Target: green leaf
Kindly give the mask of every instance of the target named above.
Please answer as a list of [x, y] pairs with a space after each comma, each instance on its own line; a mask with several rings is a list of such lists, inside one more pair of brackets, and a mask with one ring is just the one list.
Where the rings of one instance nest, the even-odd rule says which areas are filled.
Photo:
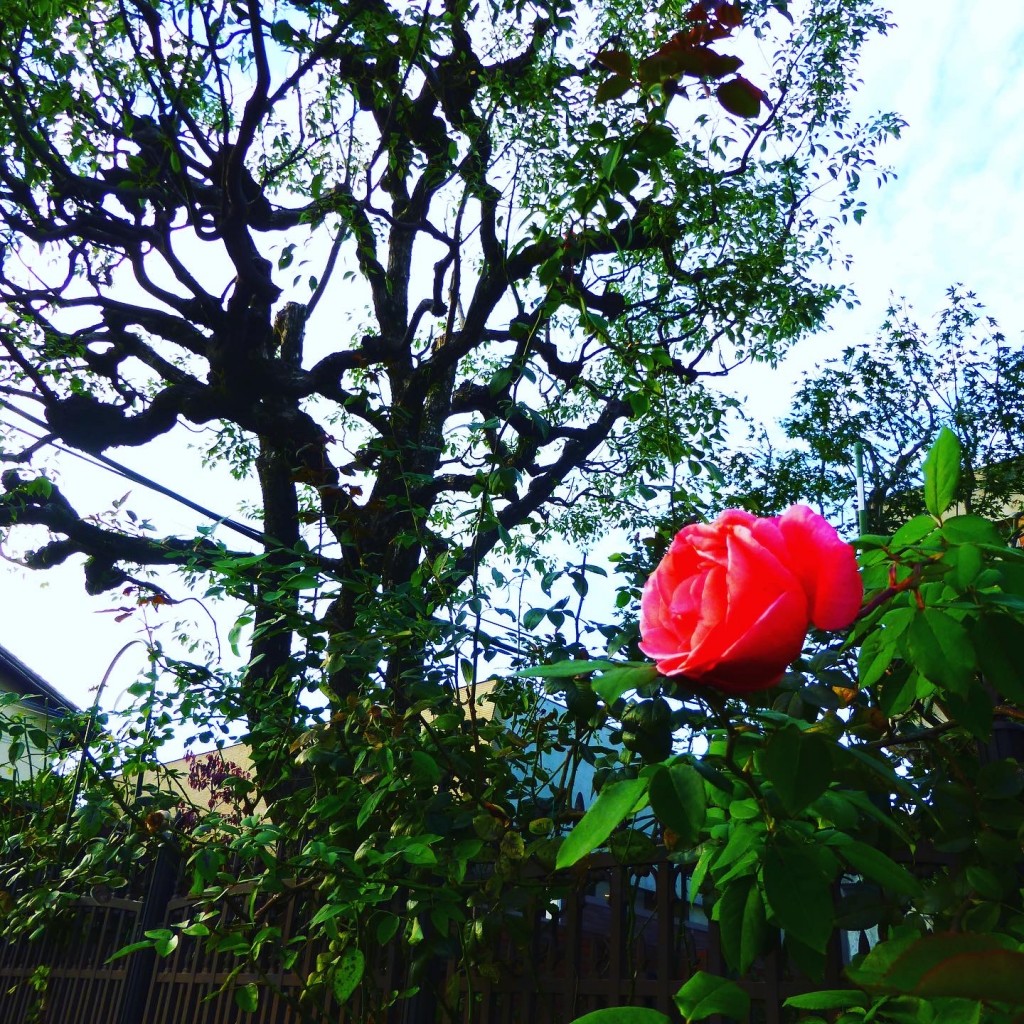
[[669, 767], [659, 766], [650, 779], [649, 797], [652, 809], [662, 824], [676, 833], [681, 844], [688, 847], [696, 845], [705, 822], [707, 801], [703, 779], [689, 763], [678, 763]]
[[574, 659], [555, 663], [550, 665], [532, 667], [519, 670], [513, 674], [520, 677], [563, 678], [591, 675], [595, 672], [615, 668], [615, 663], [597, 659], [592, 660]]
[[386, 946], [394, 937], [402, 921], [397, 915], [386, 913], [378, 923], [376, 929], [376, 941], [382, 946]]
[[931, 1001], [932, 1008], [936, 1012], [931, 1024], [979, 1024], [981, 1017], [982, 1003], [978, 1000], [974, 1000], [955, 998], [939, 998]]
[[696, 972], [678, 991], [674, 998], [675, 1004], [687, 1022], [700, 1021], [716, 1014], [720, 1014], [740, 1020], [746, 1019], [750, 1008], [750, 998], [746, 991], [733, 981], [713, 975], [701, 970]]
[[145, 932], [146, 937], [153, 941], [153, 946], [160, 957], [167, 957], [178, 946], [179, 935], [168, 929], [157, 929]]
[[950, 544], [962, 544], [966, 543], [983, 544], [1000, 547], [1005, 545], [993, 523], [983, 518], [973, 515], [963, 515], [949, 518], [945, 520], [941, 528], [942, 535]]
[[822, 794], [828, 786], [831, 775], [830, 743], [820, 734], [802, 732], [795, 724], [776, 732], [767, 744], [761, 762], [763, 774], [773, 785], [778, 796], [788, 813], [796, 814]]
[[891, 663], [895, 653], [895, 643], [885, 630], [875, 629], [866, 637], [858, 655], [858, 678], [861, 687], [869, 687], [882, 678]]
[[844, 989], [842, 990], [825, 990], [801, 994], [787, 998], [783, 1007], [805, 1010], [819, 1010], [842, 1009], [854, 1007], [866, 1007], [869, 1003], [869, 999], [861, 992]]
[[107, 959], [104, 963], [109, 964], [124, 957], [128, 956], [137, 951], [144, 949], [153, 949], [154, 943], [150, 940], [142, 940], [128, 945], [118, 950]]
[[342, 1005], [350, 998], [362, 979], [365, 967], [365, 957], [360, 949], [352, 947], [344, 951], [340, 958], [334, 965], [331, 971], [331, 983], [334, 997], [338, 1004]]
[[920, 883], [905, 868], [898, 864], [881, 851], [867, 844], [851, 839], [840, 833], [834, 837], [830, 844], [836, 847], [841, 857], [846, 860], [853, 870], [889, 889], [902, 895], [913, 897], [919, 896], [921, 891]]
[[556, 861], [556, 869], [569, 867], [601, 845], [619, 823], [646, 799], [649, 782], [647, 778], [636, 778], [610, 784], [603, 789], [591, 807], [573, 829], [559, 849]]
[[890, 543], [890, 548], [895, 551], [915, 544], [933, 532], [937, 529], [935, 521], [931, 516], [922, 514], [914, 517], [898, 529], [893, 536]]
[[957, 436], [947, 428], [943, 426], [924, 461], [923, 469], [925, 506], [936, 519], [940, 518], [953, 502], [959, 482], [960, 472], [961, 446]]
[[972, 624], [972, 634], [982, 673], [986, 680], [1001, 696], [1024, 706], [1024, 624], [1007, 616], [999, 615], [984, 615]]
[[975, 666], [974, 648], [967, 630], [957, 621], [941, 609], [926, 607], [910, 624], [905, 639], [909, 661], [930, 681], [963, 697], [973, 681]]
[[429, 866], [437, 863], [437, 856], [430, 847], [422, 843], [413, 843], [401, 850], [403, 858], [410, 864], [417, 866]]
[[732, 881], [725, 889], [716, 905], [717, 919], [719, 924], [723, 951], [730, 966], [741, 976], [745, 975], [763, 950], [767, 933], [766, 915], [761, 893], [755, 877], [747, 876]]
[[441, 780], [442, 772], [440, 767], [433, 757], [422, 751], [412, 751], [411, 756], [413, 776], [427, 782], [431, 785], [437, 785]]
[[1006, 1002], [1014, 1006], [1024, 1006], [1024, 988], [1020, 985], [1024, 972], [1024, 953], [1016, 951], [1016, 944], [1006, 936], [962, 932], [929, 935], [909, 942], [879, 944], [857, 968], [847, 968], [847, 974], [858, 984], [871, 990], [887, 993], [912, 995], [924, 998], [949, 998]]
[[234, 998], [237, 1005], [243, 1012], [249, 1013], [257, 1010], [259, 1001], [259, 993], [258, 986], [254, 983], [249, 983], [234, 989]]
[[630, 663], [625, 665], [602, 668], [600, 676], [594, 681], [593, 689], [606, 704], [612, 704], [625, 693], [654, 681], [659, 674], [655, 665], [643, 663]]
[[534, 630], [544, 618], [546, 614], [546, 609], [530, 608], [525, 612], [522, 622], [523, 628], [529, 631]]
[[834, 873], [829, 867], [824, 848], [797, 842], [780, 835], [766, 845], [763, 858], [763, 876], [766, 901], [780, 927], [813, 950], [824, 952], [833, 927], [833, 912], [831, 884]]
[[612, 1007], [591, 1012], [574, 1020], [571, 1024], [671, 1024], [669, 1018], [660, 1012], [651, 1009], [632, 1007]]

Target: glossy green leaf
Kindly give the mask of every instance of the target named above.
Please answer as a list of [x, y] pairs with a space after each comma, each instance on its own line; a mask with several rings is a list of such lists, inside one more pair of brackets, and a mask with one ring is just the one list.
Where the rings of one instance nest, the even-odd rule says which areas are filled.
[[1004, 542], [993, 523], [979, 516], [973, 515], [964, 515], [947, 518], [943, 523], [941, 530], [943, 537], [952, 544], [975, 543], [996, 546], [1003, 546]]
[[925, 506], [934, 517], [940, 518], [953, 502], [959, 482], [960, 472], [961, 446], [957, 436], [947, 428], [943, 426], [924, 461], [923, 469]]
[[669, 1018], [660, 1012], [646, 1008], [632, 1007], [612, 1007], [591, 1012], [574, 1020], [571, 1024], [671, 1024]]
[[703, 1020], [711, 1016], [719, 1014], [739, 1020], [745, 1020], [750, 1010], [750, 999], [746, 991], [734, 982], [701, 970], [696, 972], [676, 993], [674, 1000], [679, 1011], [688, 1023]]
[[971, 630], [982, 673], [986, 680], [1003, 697], [1024, 706], [1024, 623], [1003, 615], [984, 615], [972, 624]]
[[761, 763], [764, 775], [772, 784], [783, 805], [790, 814], [796, 814], [813, 801], [828, 787], [831, 775], [830, 743], [820, 734], [803, 732], [795, 725], [790, 725], [776, 732], [766, 746]]
[[704, 780], [690, 764], [683, 762], [668, 767], [660, 766], [650, 778], [649, 796], [652, 809], [663, 825], [672, 830], [683, 846], [694, 846], [699, 839], [706, 815], [706, 797]]
[[829, 871], [824, 849], [783, 837], [766, 845], [763, 858], [763, 876], [766, 901], [779, 927], [818, 953], [824, 951], [833, 928], [833, 911], [831, 885], [834, 871]]
[[351, 996], [361, 981], [365, 970], [365, 956], [359, 948], [349, 947], [342, 955], [333, 966], [330, 973], [332, 989], [335, 999], [339, 1005], [343, 1005]]
[[908, 871], [881, 851], [870, 845], [843, 836], [833, 844], [840, 855], [850, 866], [856, 872], [899, 894], [912, 897], [920, 895], [921, 886], [917, 879]]
[[941, 609], [926, 607], [911, 623], [906, 635], [907, 658], [928, 680], [958, 695], [964, 695], [973, 680], [975, 668], [974, 648], [969, 634], [962, 624]]
[[804, 1010], [834, 1010], [868, 1006], [870, 1001], [863, 993], [846, 989], [838, 990], [825, 990], [800, 994], [788, 998], [783, 1005], [788, 1008]]
[[725, 888], [716, 906], [716, 915], [719, 925], [723, 952], [729, 965], [742, 976], [747, 973], [755, 960], [763, 950], [767, 936], [767, 923], [764, 905], [760, 889], [754, 877], [748, 876], [736, 879]]
[[514, 675], [522, 677], [557, 678], [567, 678], [590, 675], [598, 671], [614, 668], [616, 663], [598, 659], [589, 660], [579, 659], [572, 659], [548, 665], [525, 668], [514, 673]]
[[654, 681], [658, 675], [657, 667], [652, 664], [632, 663], [616, 666], [612, 663], [606, 663], [609, 667], [602, 667], [600, 676], [593, 683], [594, 692], [607, 704], [612, 704], [624, 694]]
[[883, 943], [872, 951], [858, 968], [848, 968], [847, 973], [856, 983], [873, 991], [920, 996], [926, 998], [945, 998], [993, 1000], [1024, 1007], [1024, 953], [1016, 951], [1016, 944], [1006, 936], [962, 932], [929, 935], [919, 939], [892, 944]]
[[897, 530], [891, 539], [890, 546], [892, 550], [898, 550], [917, 543], [936, 530], [937, 526], [932, 516], [922, 514], [911, 519]]
[[243, 1012], [249, 1013], [257, 1011], [259, 1000], [259, 992], [258, 987], [254, 982], [234, 988], [234, 997], [236, 1004]]
[[595, 802], [573, 829], [559, 849], [556, 861], [556, 868], [560, 869], [571, 866], [602, 844], [617, 825], [642, 803], [646, 801], [648, 781], [645, 777], [613, 783], [602, 789]]
[[858, 654], [858, 679], [861, 687], [870, 687], [882, 677], [891, 663], [895, 653], [895, 644], [885, 631], [877, 628], [867, 635]]

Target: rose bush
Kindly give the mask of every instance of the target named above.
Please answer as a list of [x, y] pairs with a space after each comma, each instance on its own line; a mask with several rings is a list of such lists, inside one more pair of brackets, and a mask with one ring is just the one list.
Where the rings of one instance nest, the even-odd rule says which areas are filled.
[[692, 525], [681, 530], [643, 589], [640, 614], [641, 650], [655, 661], [662, 675], [676, 675], [732, 693], [752, 692], [774, 686], [800, 651], [810, 625], [829, 630], [847, 627], [858, 614], [863, 592], [854, 552], [827, 521], [806, 506], [797, 505], [776, 518], [760, 518], [740, 510], [726, 510], [713, 523]]

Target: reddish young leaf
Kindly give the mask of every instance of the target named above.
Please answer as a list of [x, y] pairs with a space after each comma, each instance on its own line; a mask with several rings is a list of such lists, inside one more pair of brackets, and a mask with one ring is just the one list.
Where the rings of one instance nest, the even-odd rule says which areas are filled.
[[634, 84], [628, 76], [616, 74], [599, 85], [595, 97], [595, 102], [604, 103], [620, 97], [626, 93]]
[[718, 19], [722, 24], [732, 28], [739, 27], [742, 23], [742, 9], [740, 3], [724, 3], [718, 8], [717, 15]]
[[759, 115], [762, 102], [767, 103], [766, 94], [752, 83], [740, 75], [733, 79], [718, 86], [716, 94], [721, 105], [729, 112], [739, 117], [752, 118]]
[[626, 52], [615, 50], [606, 50], [597, 53], [595, 59], [601, 64], [618, 75], [628, 76], [632, 75], [632, 57]]

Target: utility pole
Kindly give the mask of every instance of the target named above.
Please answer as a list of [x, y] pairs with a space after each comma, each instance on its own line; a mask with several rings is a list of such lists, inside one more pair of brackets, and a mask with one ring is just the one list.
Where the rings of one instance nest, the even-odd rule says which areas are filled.
[[858, 440], [854, 447], [858, 533], [862, 536], [868, 532], [868, 511], [866, 503], [864, 476], [863, 451], [862, 443]]

